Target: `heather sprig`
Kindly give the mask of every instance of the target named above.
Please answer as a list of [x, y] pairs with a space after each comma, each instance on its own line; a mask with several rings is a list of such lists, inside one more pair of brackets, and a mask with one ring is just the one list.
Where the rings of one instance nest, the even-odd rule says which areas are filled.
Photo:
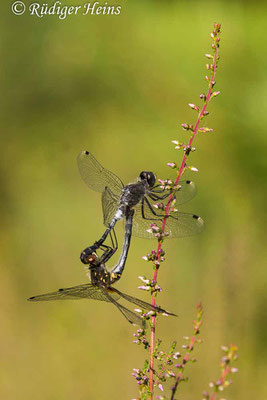
[[[154, 224], [151, 225], [152, 232], [158, 240], [158, 244], [156, 254], [156, 259], [154, 262], [155, 269], [154, 267], [153, 281], [157, 283], [157, 276], [160, 265], [160, 261], [162, 246], [165, 236], [165, 228], [168, 217], [170, 214], [171, 210], [174, 206], [175, 192], [179, 184], [181, 177], [187, 169], [197, 173], [198, 169], [194, 166], [189, 166], [187, 162], [190, 155], [196, 149], [192, 145], [196, 136], [200, 133], [212, 132], [211, 128], [205, 127], [204, 131], [200, 126], [201, 121], [208, 115], [207, 107], [211, 99], [219, 94], [219, 92], [212, 92], [215, 85], [215, 77], [217, 69], [219, 57], [220, 36], [221, 28], [220, 24], [215, 23], [211, 34], [212, 44], [211, 46], [213, 55], [206, 54], [206, 57], [211, 61], [206, 66], [209, 74], [204, 77], [208, 84], [207, 94], [201, 94], [200, 98], [203, 102], [203, 106], [199, 106], [192, 103], [188, 104], [190, 108], [197, 112], [197, 118], [195, 124], [183, 123], [182, 128], [189, 133], [189, 139], [187, 144], [175, 141], [175, 146], [177, 150], [183, 150], [183, 156], [179, 168], [177, 163], [168, 163], [169, 167], [176, 169], [177, 173], [176, 179], [172, 182], [168, 183], [170, 187], [170, 193], [167, 204], [164, 208], [164, 216], [161, 226]], [[150, 344], [150, 391], [153, 396], [154, 372], [154, 359], [153, 354], [155, 342], [155, 337], [156, 319], [152, 317], [152, 323]], [[152, 306], [155, 306], [155, 296], [152, 294]], [[163, 185], [166, 185], [166, 181], [163, 181]]]
[[[181, 347], [181, 351], [177, 351], [177, 343], [175, 340], [171, 345], [169, 351], [165, 353], [161, 348], [162, 342], [159, 338], [156, 342], [153, 355], [156, 366], [154, 370], [154, 374], [153, 393], [157, 388], [162, 394], [154, 397], [159, 400], [173, 400], [179, 385], [183, 382], [187, 382], [188, 378], [184, 374], [186, 366], [190, 363], [194, 363], [198, 360], [190, 355], [194, 350], [196, 345], [202, 343], [202, 339], [198, 337], [200, 333], [200, 329], [202, 325], [203, 310], [202, 303], [197, 303], [197, 314], [193, 324], [193, 333], [191, 337], [185, 335], [182, 339], [186, 342]], [[222, 346], [222, 350], [224, 354], [221, 360], [221, 374], [218, 380], [210, 382], [211, 393], [205, 391], [202, 395], [202, 400], [222, 400], [221, 394], [232, 382], [229, 376], [239, 371], [232, 364], [238, 359], [237, 346], [231, 344], [228, 346]], [[132, 374], [135, 378], [140, 388], [140, 397], [134, 400], [148, 399], [152, 397], [149, 386], [149, 362], [146, 358], [143, 369], [134, 369]], [[134, 336], [134, 343], [143, 346], [146, 351], [150, 352], [150, 344], [146, 335], [146, 329], [138, 329]], [[170, 395], [165, 394], [168, 390], [172, 390]]]
[[188, 342], [181, 347], [186, 350], [186, 354], [182, 357], [180, 363], [176, 365], [178, 371], [175, 377], [175, 384], [171, 389], [172, 393], [170, 399], [173, 400], [179, 384], [184, 381], [187, 381], [187, 379], [184, 375], [184, 371], [185, 367], [188, 362], [196, 362], [197, 359], [189, 357], [194, 349], [194, 346], [198, 343], [202, 343], [202, 340], [197, 338], [200, 332], [200, 328], [202, 324], [203, 307], [201, 303], [197, 303], [197, 314], [196, 318], [193, 322], [193, 328], [194, 332], [192, 337], [183, 337]]
[[[160, 339], [156, 340], [153, 356], [156, 366], [154, 370], [155, 379], [153, 385], [153, 390], [154, 392], [157, 388], [163, 394], [155, 398], [157, 399], [167, 399], [166, 395], [162, 395], [171, 388], [171, 399], [173, 399], [178, 386], [182, 382], [187, 381], [187, 377], [184, 376], [184, 370], [187, 363], [196, 361], [196, 359], [191, 356], [191, 352], [194, 350], [195, 344], [203, 342], [197, 338], [200, 332], [201, 320], [203, 312], [202, 306], [199, 302], [197, 306], [197, 315], [195, 321], [193, 321], [193, 334], [191, 338], [187, 337], [182, 338], [188, 343], [181, 346], [181, 351], [177, 351], [177, 342], [175, 341], [172, 343], [168, 352], [166, 352], [161, 349], [162, 342]], [[146, 360], [143, 370], [135, 369], [132, 374], [135, 378], [139, 386], [141, 386], [140, 397], [139, 399], [147, 399], [143, 396], [150, 396], [151, 394], [149, 386], [149, 374], [148, 361]], [[146, 351], [150, 352], [150, 345], [146, 336], [146, 331], [143, 329], [138, 329], [134, 336], [135, 337], [134, 344], [143, 345]]]
[[202, 396], [202, 400], [216, 400], [222, 399], [221, 394], [232, 382], [230, 378], [231, 374], [238, 372], [237, 368], [232, 366], [233, 362], [234, 362], [239, 358], [237, 353], [238, 349], [236, 345], [231, 344], [228, 346], [222, 346], [222, 350], [224, 354], [221, 360], [221, 375], [219, 379], [215, 381], [211, 381], [209, 385], [212, 391], [211, 393], [205, 391]]
[[[180, 164], [176, 162], [168, 162], [167, 164], [172, 170], [176, 171], [176, 175], [175, 179], [159, 180], [162, 189], [170, 192], [166, 202], [160, 202], [153, 205], [164, 216], [159, 223], [152, 223], [148, 231], [157, 239], [157, 249], [152, 251], [142, 258], [148, 262], [152, 262], [154, 271], [152, 279], [142, 278], [143, 284], [139, 289], [150, 291], [152, 308], [156, 307], [156, 296], [159, 292], [157, 284], [158, 273], [161, 263], [165, 261], [165, 253], [162, 247], [164, 240], [169, 234], [165, 228], [169, 214], [178, 211], [175, 207], [176, 198], [175, 194], [179, 189], [179, 183], [182, 176], [186, 171], [199, 172], [196, 166], [187, 164], [190, 156], [196, 149], [193, 145], [196, 136], [200, 134], [207, 134], [214, 131], [206, 125], [200, 126], [209, 113], [207, 108], [212, 98], [216, 97], [221, 93], [218, 91], [214, 91], [216, 71], [218, 67], [221, 25], [215, 22], [211, 36], [212, 41], [211, 48], [211, 54], [204, 54], [208, 60], [206, 66], [207, 72], [205, 79], [208, 84], [207, 93], [201, 93], [200, 98], [203, 105], [198, 105], [193, 103], [189, 103], [189, 107], [198, 114], [194, 124], [188, 123], [182, 123], [182, 129], [189, 134], [189, 138], [186, 143], [176, 140], [172, 140], [176, 150], [180, 150], [184, 153]], [[173, 399], [180, 382], [187, 380], [184, 376], [184, 371], [186, 364], [190, 361], [195, 361], [190, 355], [194, 347], [201, 323], [202, 307], [199, 303], [197, 317], [194, 323], [194, 334], [184, 347], [186, 354], [182, 356], [180, 363], [174, 364], [174, 354], [180, 357], [180, 353], [174, 353], [176, 342], [173, 343], [169, 352], [165, 353], [159, 349], [161, 342], [160, 340], [156, 341], [155, 336], [157, 313], [149, 315], [151, 330], [149, 343], [145, 331], [137, 334], [136, 342], [144, 345], [146, 350], [149, 351], [149, 362], [145, 364], [145, 368], [141, 371], [135, 372], [137, 381], [141, 382], [140, 399], [152, 399], [154, 390], [156, 387], [163, 392], [163, 384], [169, 379], [175, 379], [175, 383], [172, 387], [172, 392], [171, 399]], [[157, 399], [165, 399], [165, 396], [158, 396]]]

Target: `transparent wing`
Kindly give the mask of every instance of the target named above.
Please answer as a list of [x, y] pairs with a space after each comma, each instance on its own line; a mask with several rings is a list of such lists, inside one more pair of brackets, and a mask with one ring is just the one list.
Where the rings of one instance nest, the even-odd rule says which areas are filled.
[[[80, 285], [68, 288], [59, 289], [58, 291], [44, 294], [40, 295], [34, 296], [28, 299], [30, 301], [40, 301], [61, 300], [67, 300], [88, 299], [92, 299], [102, 301], [110, 301], [105, 294], [105, 292], [98, 287], [91, 284], [83, 284], [85, 285]], [[121, 297], [115, 293], [111, 296], [115, 299], [119, 299]]]
[[114, 293], [113, 289], [110, 293], [110, 291], [105, 293], [111, 303], [115, 305], [128, 321], [132, 324], [145, 328], [146, 325], [144, 320], [137, 314], [135, 312], [131, 311], [114, 300], [114, 295], [118, 294], [116, 293]]
[[[176, 200], [176, 204], [179, 205], [183, 204], [189, 201], [196, 195], [197, 189], [195, 183], [191, 181], [187, 180], [188, 181], [181, 181], [178, 186], [175, 192]], [[160, 187], [156, 187], [155, 189], [151, 188], [151, 193], [156, 195], [158, 194], [159, 196], [166, 195], [170, 193], [170, 190], [164, 189], [166, 190], [162, 189], [159, 193]], [[161, 202], [165, 203], [168, 201], [168, 197]]]
[[165, 310], [160, 307], [156, 306], [155, 308], [150, 304], [149, 303], [137, 298], [131, 296], [127, 294], [123, 293], [118, 290], [114, 288], [111, 289], [114, 291], [124, 299], [136, 305], [145, 310], [151, 310], [155, 309], [157, 312], [162, 313], [167, 313], [165, 314], [176, 316], [176, 314], [171, 313]]
[[28, 299], [30, 301], [39, 301], [62, 300], [89, 299], [104, 301], [114, 304], [129, 322], [132, 324], [144, 327], [144, 323], [141, 317], [137, 314], [129, 310], [125, 307], [115, 301], [122, 297], [120, 294], [112, 290], [107, 289], [91, 285], [92, 284], [86, 284], [84, 285], [80, 285], [68, 288], [59, 289], [58, 291], [45, 294], [41, 295], [34, 296]]
[[92, 190], [103, 193], [107, 186], [115, 196], [119, 196], [124, 185], [123, 184], [119, 177], [110, 171], [104, 168], [95, 158], [92, 154], [87, 151], [82, 151], [77, 158], [78, 167], [80, 172], [81, 176], [85, 182]]
[[189, 201], [196, 195], [197, 189], [195, 183], [191, 181], [187, 180], [188, 181], [182, 181], [180, 182], [176, 191], [176, 204], [179, 205], [183, 204]]
[[[202, 218], [192, 214], [180, 212], [176, 212], [167, 218], [167, 220], [165, 228], [165, 232], [169, 233], [169, 238], [173, 238], [184, 237], [194, 235], [200, 233], [204, 228], [204, 222]], [[136, 207], [133, 222], [133, 235], [138, 237], [145, 238], [156, 238], [153, 234], [146, 231], [150, 228], [150, 224], [153, 223], [160, 225], [163, 219], [163, 216], [155, 216], [146, 204], [144, 204], [144, 211], [145, 217], [150, 219], [145, 219], [142, 217], [141, 204]], [[158, 215], [160, 210], [155, 209]]]
[[116, 213], [119, 197], [120, 196], [116, 196], [107, 186], [102, 194], [102, 201], [103, 221], [105, 226], [108, 226], [111, 221]]

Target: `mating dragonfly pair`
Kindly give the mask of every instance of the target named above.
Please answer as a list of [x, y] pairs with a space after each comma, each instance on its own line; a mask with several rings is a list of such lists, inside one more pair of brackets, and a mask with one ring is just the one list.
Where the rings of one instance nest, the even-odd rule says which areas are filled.
[[[93, 299], [112, 303], [119, 309], [129, 322], [143, 326], [145, 320], [116, 301], [122, 298], [144, 309], [157, 313], [165, 313], [169, 315], [176, 315], [157, 307], [153, 307], [148, 303], [119, 291], [112, 286], [122, 275], [125, 265], [132, 235], [144, 238], [154, 238], [154, 235], [149, 228], [151, 223], [157, 221], [163, 221], [165, 214], [156, 212], [151, 201], [160, 201], [162, 210], [172, 192], [178, 206], [192, 199], [196, 192], [196, 187], [192, 181], [182, 181], [175, 191], [161, 184], [156, 184], [156, 177], [153, 172], [145, 171], [141, 172], [137, 182], [124, 185], [120, 179], [110, 171], [104, 168], [87, 150], [78, 155], [78, 165], [81, 176], [87, 185], [93, 190], [102, 193], [102, 209], [106, 230], [99, 240], [92, 245], [83, 250], [80, 256], [82, 262], [89, 265], [91, 283], [58, 290], [59, 291], [32, 297], [28, 300], [35, 301], [75, 299]], [[204, 224], [203, 220], [194, 214], [184, 213], [176, 211], [171, 213], [167, 218], [165, 228], [169, 237], [175, 238], [193, 235], [202, 231]], [[118, 248], [115, 228], [116, 222], [122, 219], [125, 223], [125, 232], [122, 252], [118, 262], [110, 271], [106, 267], [106, 262], [111, 258]], [[109, 235], [111, 242], [111, 247], [104, 244]], [[97, 251], [102, 251], [102, 256], [98, 256]]]

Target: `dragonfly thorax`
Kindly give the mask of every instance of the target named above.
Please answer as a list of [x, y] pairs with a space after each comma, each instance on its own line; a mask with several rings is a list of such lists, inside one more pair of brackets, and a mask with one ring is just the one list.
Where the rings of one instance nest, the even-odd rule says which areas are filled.
[[136, 182], [138, 183], [129, 184], [125, 186], [122, 190], [122, 193], [119, 202], [119, 208], [121, 208], [121, 206], [125, 206], [125, 210], [123, 210], [124, 214], [126, 213], [126, 208], [130, 209], [138, 204], [140, 201], [144, 196], [148, 187], [147, 186], [146, 182]]
[[103, 286], [105, 287], [110, 285], [112, 280], [110, 274], [110, 273], [106, 268], [104, 264], [101, 264], [97, 266], [91, 265], [89, 268], [91, 281], [92, 285], [97, 286]]

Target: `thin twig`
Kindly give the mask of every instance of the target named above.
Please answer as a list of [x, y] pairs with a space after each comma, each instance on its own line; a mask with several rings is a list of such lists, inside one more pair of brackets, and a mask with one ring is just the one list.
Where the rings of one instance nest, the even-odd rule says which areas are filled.
[[[199, 335], [202, 322], [203, 308], [201, 303], [197, 303], [197, 313], [196, 320], [193, 321], [194, 329], [194, 333], [190, 340], [188, 337], [190, 341], [189, 345], [183, 346], [188, 349], [185, 355], [182, 360], [182, 362], [179, 366], [178, 371], [179, 371], [176, 377], [174, 386], [171, 388], [172, 392], [170, 400], [174, 400], [174, 397], [178, 387], [181, 381], [186, 380], [183, 376], [184, 370], [186, 365], [190, 359], [190, 354], [193, 350], [195, 345], [196, 342], [197, 344], [197, 336]], [[199, 343], [202, 340], [198, 340]]]

